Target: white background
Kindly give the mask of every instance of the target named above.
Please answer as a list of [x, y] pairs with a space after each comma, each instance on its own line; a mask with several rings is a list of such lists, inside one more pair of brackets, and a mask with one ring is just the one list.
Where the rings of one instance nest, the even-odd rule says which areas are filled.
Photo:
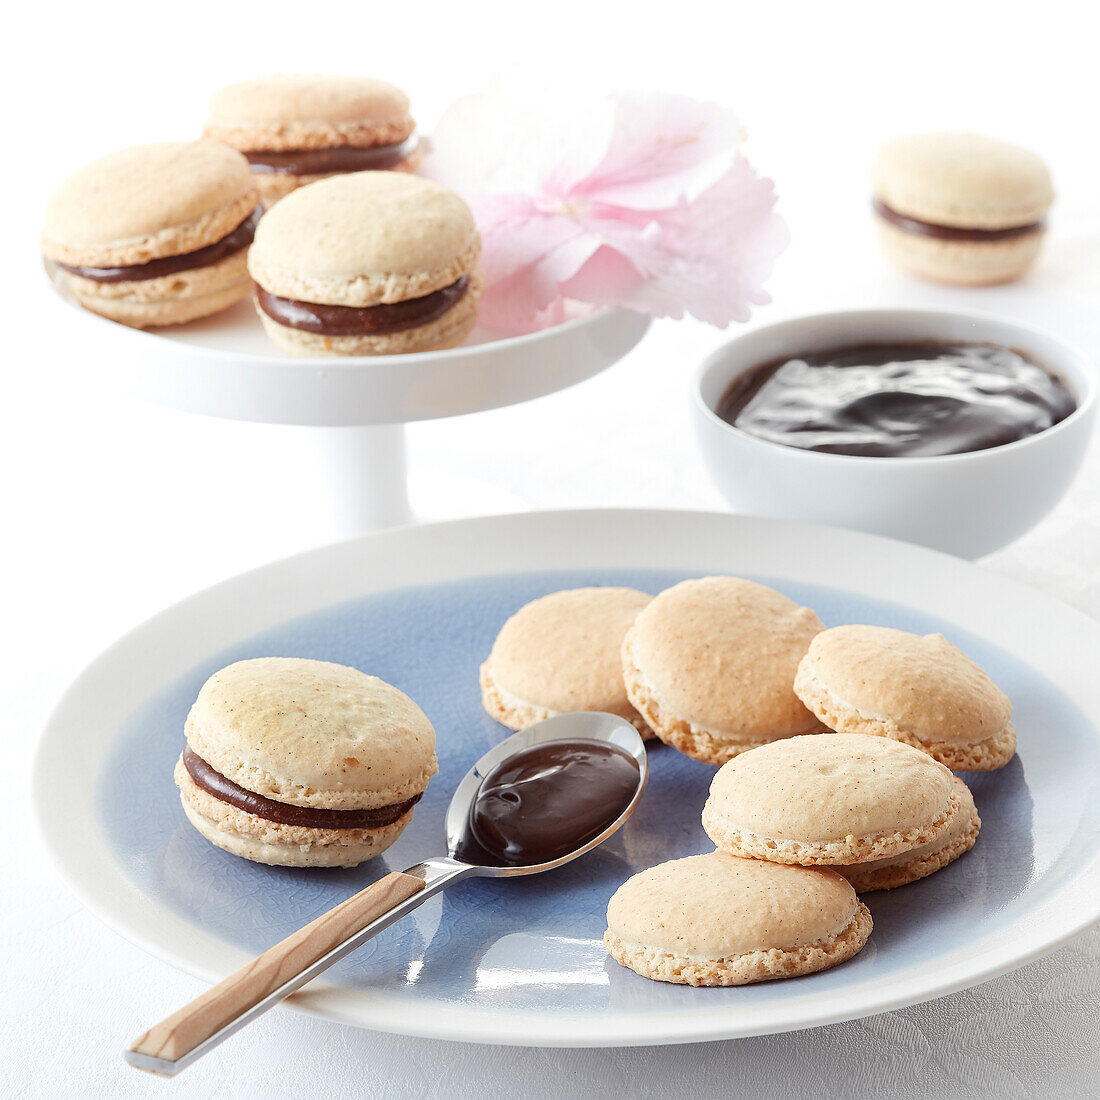
[[[3, 652], [8, 813], [16, 836], [0, 887], [7, 1018], [0, 1034], [0, 1094], [7, 1096], [450, 1096], [713, 1095], [1078, 1096], [1100, 1077], [1096, 1009], [1100, 937], [1094, 932], [1041, 963], [954, 998], [861, 1022], [755, 1040], [656, 1050], [548, 1051], [472, 1047], [370, 1034], [277, 1010], [171, 1084], [123, 1068], [119, 1051], [133, 1035], [199, 991], [199, 984], [132, 949], [83, 910], [41, 855], [27, 813], [26, 775], [37, 731], [66, 682], [115, 635], [177, 598], [242, 569], [326, 540], [304, 501], [309, 474], [286, 475], [301, 430], [219, 422], [148, 407], [96, 385], [100, 348], [56, 343], [50, 329], [59, 309], [38, 270], [36, 236], [48, 190], [84, 160], [127, 144], [196, 134], [209, 92], [220, 83], [266, 71], [348, 71], [383, 76], [406, 87], [425, 130], [453, 97], [483, 88], [494, 73], [520, 73], [555, 88], [655, 87], [731, 104], [749, 129], [748, 155], [777, 182], [794, 239], [771, 284], [776, 303], [760, 319], [842, 305], [929, 303], [980, 307], [1051, 327], [1100, 354], [1100, 194], [1094, 120], [1098, 89], [1095, 38], [1078, 4], [553, 3], [239, 4], [22, 5], [5, 17], [7, 251], [0, 269], [7, 315], [3, 399]], [[534, 508], [609, 504], [723, 508], [695, 450], [687, 417], [687, 382], [700, 357], [726, 337], [695, 323], [660, 322], [628, 360], [583, 386], [518, 408], [415, 426], [410, 432], [412, 470], [425, 485], [442, 469], [479, 479]], [[928, 288], [892, 271], [878, 258], [866, 219], [866, 166], [875, 144], [903, 130], [945, 126], [972, 128], [1029, 144], [1050, 160], [1060, 192], [1050, 242], [1038, 270], [1020, 287], [975, 293]], [[1029, 537], [987, 562], [1100, 615], [1100, 456], [1094, 446], [1087, 471], [1059, 510]], [[477, 507], [457, 496], [452, 512]]]

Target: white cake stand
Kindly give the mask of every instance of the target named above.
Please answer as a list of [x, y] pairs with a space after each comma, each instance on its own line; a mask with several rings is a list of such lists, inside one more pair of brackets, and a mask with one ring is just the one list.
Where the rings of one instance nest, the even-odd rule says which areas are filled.
[[247, 301], [211, 318], [162, 330], [140, 331], [107, 320], [80, 308], [54, 278], [53, 284], [59, 295], [58, 325], [72, 345], [99, 352], [99, 377], [130, 395], [180, 411], [236, 420], [299, 426], [289, 444], [300, 449], [302, 462], [312, 464], [330, 495], [330, 537], [347, 537], [412, 520], [405, 453], [405, 423], [494, 409], [543, 396], [588, 379], [620, 360], [643, 338], [651, 319], [624, 310], [602, 310], [529, 335], [501, 339], [477, 330], [463, 347], [446, 351], [395, 356], [332, 358], [296, 358], [279, 354], [267, 339], [251, 304]]

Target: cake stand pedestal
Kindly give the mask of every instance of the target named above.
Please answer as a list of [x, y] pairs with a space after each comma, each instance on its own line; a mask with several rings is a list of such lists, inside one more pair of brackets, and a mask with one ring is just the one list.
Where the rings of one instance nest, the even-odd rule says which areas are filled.
[[309, 470], [310, 496], [325, 495], [327, 527], [317, 542], [346, 537], [415, 520], [409, 497], [404, 425], [410, 422], [462, 415], [510, 405], [553, 393], [593, 376], [621, 359], [643, 338], [651, 319], [624, 310], [601, 310], [533, 334], [502, 339], [477, 331], [464, 346], [446, 351], [395, 356], [340, 358], [294, 358], [277, 353], [269, 343], [248, 301], [218, 315], [183, 326], [147, 332], [128, 328], [82, 310], [53, 280], [59, 296], [58, 324], [70, 345], [97, 351], [98, 378], [130, 395], [174, 410], [228, 419], [287, 426], [286, 447], [290, 460]]

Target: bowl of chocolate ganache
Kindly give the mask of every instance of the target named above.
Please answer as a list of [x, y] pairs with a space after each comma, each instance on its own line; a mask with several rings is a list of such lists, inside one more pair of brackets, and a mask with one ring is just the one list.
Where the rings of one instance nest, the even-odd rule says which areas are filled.
[[989, 553], [1025, 534], [1060, 501], [1079, 469], [1095, 416], [1097, 382], [1094, 365], [1085, 354], [1051, 334], [986, 315], [944, 311], [876, 309], [805, 316], [753, 329], [719, 347], [703, 363], [694, 382], [693, 411], [699, 444], [716, 485], [737, 512], [829, 524], [899, 538], [971, 559]]

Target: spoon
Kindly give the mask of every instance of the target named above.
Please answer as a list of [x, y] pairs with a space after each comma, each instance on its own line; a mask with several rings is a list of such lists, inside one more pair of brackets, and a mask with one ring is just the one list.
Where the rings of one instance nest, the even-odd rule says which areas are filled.
[[[629, 722], [607, 713], [581, 712], [552, 717], [516, 733], [483, 755], [458, 785], [445, 816], [447, 855], [428, 859], [401, 872], [391, 872], [271, 948], [143, 1034], [124, 1054], [131, 1066], [168, 1076], [175, 1074], [453, 882], [475, 877], [501, 878], [540, 873], [566, 864], [601, 844], [624, 824], [641, 798], [649, 774], [643, 739]], [[591, 747], [611, 760], [624, 755], [637, 772], [634, 788], [623, 787], [621, 764], [616, 764], [625, 801], [600, 807], [589, 800], [587, 818], [576, 821], [575, 845], [568, 832], [575, 817], [567, 794], [555, 801], [553, 785], [538, 785], [558, 773], [563, 788], [579, 774], [586, 777], [592, 795], [592, 772], [556, 770], [550, 762], [555, 754], [569, 753], [562, 743]], [[514, 842], [527, 819], [546, 823], [540, 863], [528, 860]]]

